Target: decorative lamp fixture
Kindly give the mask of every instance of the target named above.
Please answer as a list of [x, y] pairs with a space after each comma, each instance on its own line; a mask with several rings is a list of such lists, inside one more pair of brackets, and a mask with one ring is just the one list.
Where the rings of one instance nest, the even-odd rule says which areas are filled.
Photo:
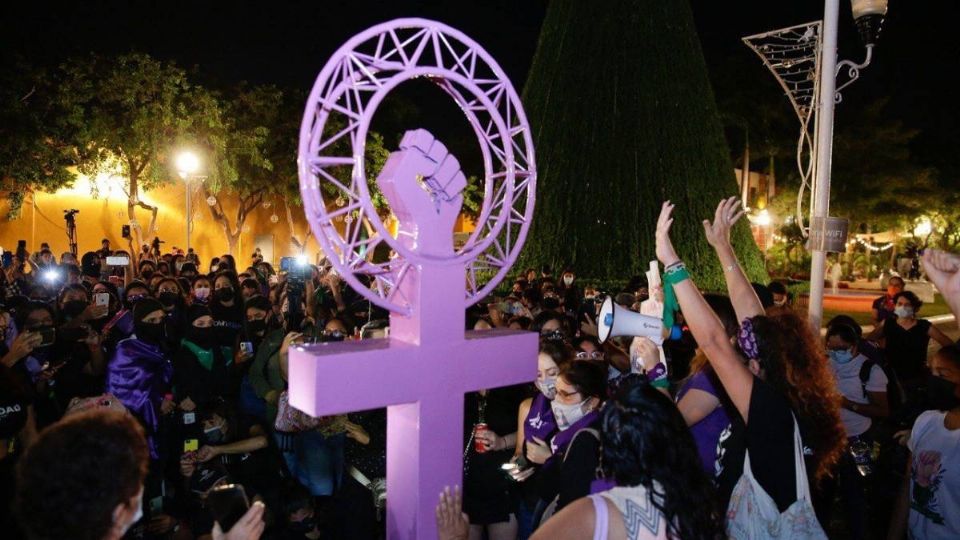
[[180, 177], [185, 179], [199, 170], [200, 163], [197, 155], [190, 151], [184, 151], [176, 156], [175, 164]]
[[217, 204], [217, 200], [215, 196], [211, 195], [206, 199], [207, 204], [210, 206], [214, 206]]
[[853, 16], [860, 35], [861, 40], [865, 46], [871, 46], [875, 45], [878, 39], [887, 10], [888, 0], [851, 0], [852, 10]]

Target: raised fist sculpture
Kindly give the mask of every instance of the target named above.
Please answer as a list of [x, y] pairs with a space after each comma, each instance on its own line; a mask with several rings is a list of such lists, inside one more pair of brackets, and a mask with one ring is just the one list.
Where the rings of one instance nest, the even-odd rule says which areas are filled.
[[458, 160], [430, 133], [422, 128], [405, 132], [399, 150], [391, 153], [377, 179], [377, 183], [399, 221], [399, 239], [408, 249], [421, 254], [436, 257], [449, 257], [454, 254], [453, 239], [453, 228], [462, 206], [462, 192], [466, 185], [466, 179], [461, 171]]

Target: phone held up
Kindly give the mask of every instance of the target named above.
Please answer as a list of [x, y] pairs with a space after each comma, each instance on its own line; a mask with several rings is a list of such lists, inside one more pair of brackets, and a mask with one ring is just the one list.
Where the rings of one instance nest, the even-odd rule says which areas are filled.
[[207, 493], [206, 504], [215, 520], [220, 526], [223, 532], [228, 532], [243, 516], [249, 508], [250, 504], [242, 484], [228, 484], [214, 488]]

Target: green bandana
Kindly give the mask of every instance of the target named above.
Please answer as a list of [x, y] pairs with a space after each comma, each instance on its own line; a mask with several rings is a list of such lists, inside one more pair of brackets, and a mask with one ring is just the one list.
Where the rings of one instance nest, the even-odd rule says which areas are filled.
[[663, 323], [665, 328], [670, 329], [675, 325], [675, 314], [680, 308], [674, 289], [674, 285], [678, 284], [691, 277], [685, 267], [681, 266], [665, 273], [663, 278], [664, 284], [664, 292]]

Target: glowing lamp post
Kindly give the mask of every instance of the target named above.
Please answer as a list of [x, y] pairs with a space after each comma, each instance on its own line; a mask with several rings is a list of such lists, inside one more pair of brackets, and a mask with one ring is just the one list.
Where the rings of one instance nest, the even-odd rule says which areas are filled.
[[190, 190], [189, 179], [194, 176], [199, 169], [200, 163], [199, 159], [196, 154], [190, 151], [183, 151], [176, 157], [175, 164], [179, 175], [185, 182], [186, 204], [186, 248], [189, 253], [192, 227], [191, 204], [191, 194]]

